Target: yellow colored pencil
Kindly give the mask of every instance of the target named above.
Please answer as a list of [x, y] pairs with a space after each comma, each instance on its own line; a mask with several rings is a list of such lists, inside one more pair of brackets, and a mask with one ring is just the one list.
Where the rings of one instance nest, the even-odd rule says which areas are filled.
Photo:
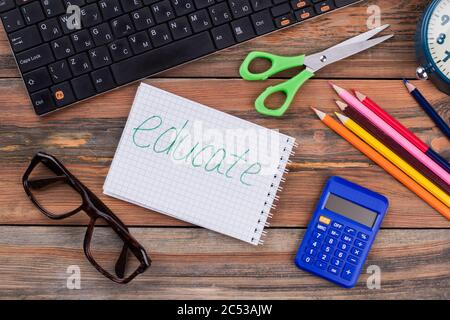
[[335, 114], [344, 125], [346, 127], [373, 148], [388, 160], [409, 176], [433, 195], [448, 207], [450, 207], [450, 196], [445, 192], [424, 176], [381, 142], [351, 119], [343, 115], [336, 112]]

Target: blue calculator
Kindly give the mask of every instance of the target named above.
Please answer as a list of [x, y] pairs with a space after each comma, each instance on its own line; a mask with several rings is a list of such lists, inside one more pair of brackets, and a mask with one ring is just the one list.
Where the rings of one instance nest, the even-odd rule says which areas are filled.
[[337, 176], [333, 176], [327, 182], [299, 249], [295, 258], [297, 267], [347, 288], [351, 288], [355, 286], [373, 242], [388, 208], [388, 198]]

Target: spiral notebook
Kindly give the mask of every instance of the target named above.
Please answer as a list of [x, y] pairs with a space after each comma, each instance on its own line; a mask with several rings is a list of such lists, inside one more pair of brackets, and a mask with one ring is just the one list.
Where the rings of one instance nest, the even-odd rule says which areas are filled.
[[103, 188], [105, 194], [247, 242], [256, 245], [263, 242], [261, 238], [280, 188], [284, 173], [295, 143], [294, 138], [252, 123], [142, 83], [139, 87], [131, 110]]

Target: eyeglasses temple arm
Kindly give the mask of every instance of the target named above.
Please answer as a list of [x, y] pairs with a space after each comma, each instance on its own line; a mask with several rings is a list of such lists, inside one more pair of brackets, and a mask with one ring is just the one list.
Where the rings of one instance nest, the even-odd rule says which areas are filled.
[[38, 179], [34, 179], [28, 180], [28, 185], [33, 189], [41, 189], [46, 187], [52, 184], [60, 182], [63, 182], [67, 181], [67, 177], [65, 175], [63, 176], [58, 176], [46, 177]]

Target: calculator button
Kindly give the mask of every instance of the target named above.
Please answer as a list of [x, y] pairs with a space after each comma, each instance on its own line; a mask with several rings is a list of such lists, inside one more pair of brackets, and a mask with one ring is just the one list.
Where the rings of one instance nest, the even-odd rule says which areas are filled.
[[337, 258], [342, 259], [344, 259], [346, 255], [346, 253], [340, 250], [336, 250], [334, 254]]
[[338, 268], [342, 267], [344, 262], [342, 262], [344, 261], [336, 258], [332, 258], [331, 260], [331, 264], [336, 267], [340, 267]]
[[338, 275], [339, 273], [339, 269], [333, 266], [331, 266], [328, 268], [328, 272], [333, 273], [331, 274]]
[[351, 251], [351, 254], [357, 256], [361, 256], [362, 254], [362, 250], [357, 248], [353, 247]]
[[325, 244], [327, 244], [331, 246], [334, 246], [337, 242], [337, 240], [333, 238], [329, 237], [326, 237], [325, 242]]
[[307, 255], [312, 256], [312, 257], [316, 256], [317, 252], [318, 251], [312, 248], [307, 248], [305, 251]]
[[327, 265], [327, 263], [325, 262], [320, 261], [316, 261], [315, 266], [323, 270], [325, 270]]
[[322, 232], [314, 231], [312, 238], [315, 240], [319, 240], [321, 241], [323, 239], [324, 235]]
[[351, 244], [353, 240], [353, 238], [347, 235], [343, 235], [341, 239], [345, 242], [349, 244]]
[[359, 232], [357, 236], [358, 238], [362, 240], [367, 241], [369, 237], [367, 234], [360, 232]]
[[339, 238], [340, 234], [341, 234], [341, 232], [334, 229], [332, 229], [329, 231], [329, 235], [335, 238]]
[[330, 260], [330, 255], [328, 254], [320, 253], [319, 255], [319, 259], [322, 261], [327, 262]]
[[333, 222], [332, 225], [332, 227], [336, 229], [341, 230], [343, 229], [343, 225], [337, 222]]
[[309, 256], [305, 255], [302, 257], [302, 261], [308, 264], [312, 264], [313, 262], [313, 258]]
[[345, 243], [341, 242], [339, 242], [338, 247], [338, 249], [344, 251], [348, 251], [349, 249], [349, 245]]
[[319, 247], [319, 246], [321, 242], [316, 240], [312, 240], [314, 241], [311, 241], [310, 245], [312, 248], [316, 248]]
[[332, 251], [332, 247], [325, 245], [322, 246], [322, 251], [326, 253], [330, 253], [330, 255]]
[[320, 231], [326, 232], [327, 231], [327, 227], [324, 225], [319, 223], [318, 225], [317, 223], [316, 229]]
[[359, 260], [358, 258], [351, 255], [347, 258], [347, 261], [351, 263], [356, 265], [357, 263], [358, 265]]
[[356, 242], [355, 240], [354, 246], [360, 248], [360, 249], [364, 249], [366, 245], [366, 243], [362, 241], [358, 240]]
[[355, 229], [350, 227], [346, 227], [344, 231], [346, 233], [349, 235], [354, 236], [356, 235], [356, 231]]
[[324, 216], [320, 216], [319, 219], [320, 222], [326, 225], [329, 225], [331, 221], [330, 219]]
[[353, 275], [356, 271], [356, 268], [353, 266], [349, 264], [345, 264], [345, 266], [342, 272], [341, 277], [346, 280], [348, 280], [348, 281], [352, 279]]

